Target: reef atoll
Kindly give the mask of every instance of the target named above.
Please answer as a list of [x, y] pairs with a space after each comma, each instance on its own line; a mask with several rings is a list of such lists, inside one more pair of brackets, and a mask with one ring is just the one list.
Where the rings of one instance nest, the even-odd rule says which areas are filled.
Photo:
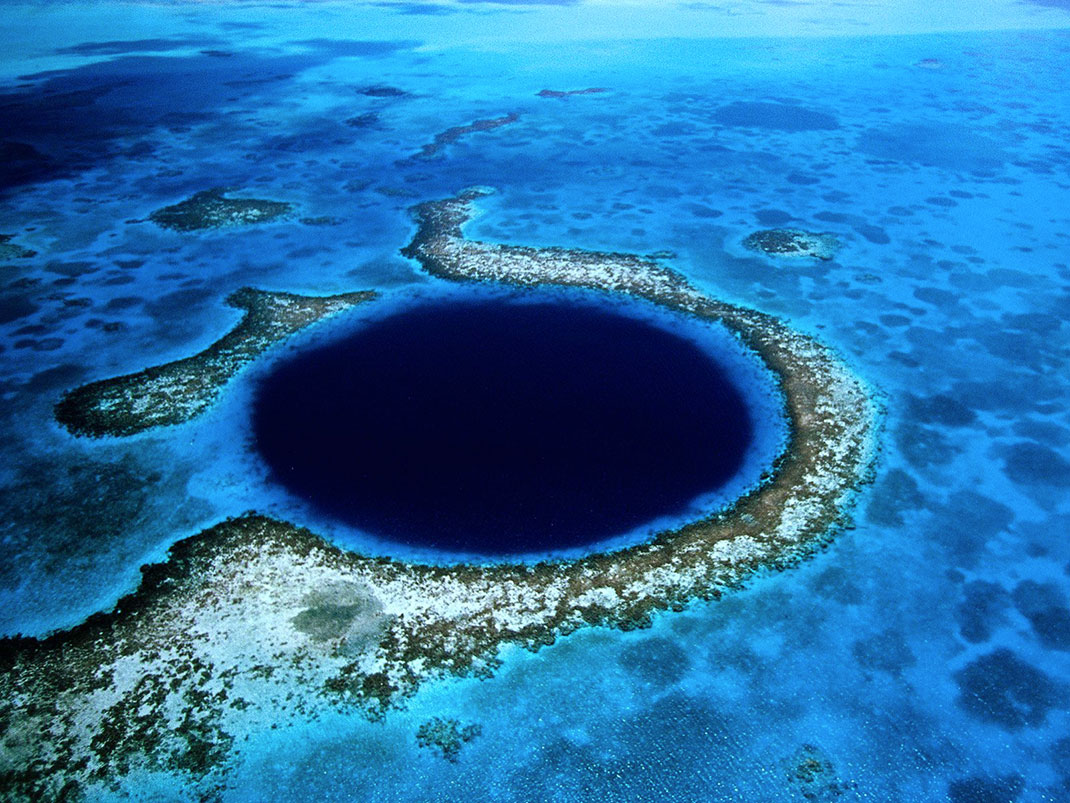
[[293, 205], [284, 202], [260, 199], [227, 198], [225, 188], [215, 188], [199, 192], [180, 203], [162, 208], [151, 213], [148, 219], [161, 227], [183, 232], [245, 225], [268, 222], [285, 217], [293, 211]]
[[833, 234], [823, 233], [812, 233], [797, 229], [770, 229], [755, 232], [747, 236], [743, 242], [744, 247], [772, 256], [781, 257], [809, 257], [824, 260], [832, 259], [841, 246]]
[[[827, 348], [771, 316], [708, 298], [673, 271], [644, 256], [556, 248], [530, 248], [469, 240], [462, 231], [484, 189], [416, 207], [417, 234], [403, 252], [436, 276], [459, 280], [581, 287], [635, 296], [731, 329], [780, 379], [791, 442], [763, 482], [728, 508], [620, 551], [536, 564], [423, 565], [347, 552], [294, 525], [250, 513], [175, 543], [166, 562], [144, 567], [141, 587], [109, 613], [96, 615], [79, 627], [41, 639], [7, 639], [0, 650], [0, 785], [11, 799], [76, 799], [129, 773], [161, 771], [185, 774], [206, 800], [225, 783], [233, 734], [305, 721], [326, 704], [380, 716], [432, 677], [492, 675], [507, 644], [536, 649], [582, 627], [644, 628], [658, 611], [680, 610], [696, 599], [713, 600], [760, 571], [790, 567], [825, 545], [844, 524], [858, 485], [868, 479], [876, 448], [877, 409], [866, 386]], [[448, 722], [425, 732], [428, 744], [453, 743]]]
[[99, 437], [131, 435], [154, 427], [184, 423], [203, 412], [213, 403], [222, 387], [240, 368], [277, 342], [321, 319], [376, 297], [373, 291], [355, 292], [326, 297], [313, 297], [243, 288], [226, 298], [230, 306], [245, 310], [242, 320], [230, 331], [203, 351], [193, 356], [131, 374], [97, 381], [68, 392], [55, 407], [56, 419], [73, 434]]

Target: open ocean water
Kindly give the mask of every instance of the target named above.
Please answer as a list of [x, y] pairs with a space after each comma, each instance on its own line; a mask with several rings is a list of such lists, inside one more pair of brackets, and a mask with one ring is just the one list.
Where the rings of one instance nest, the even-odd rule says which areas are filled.
[[[0, 232], [36, 255], [0, 258], [0, 634], [40, 635], [76, 624], [136, 587], [140, 564], [161, 560], [174, 542], [250, 508], [289, 518], [307, 515], [267, 484], [240, 421], [259, 367], [247, 369], [202, 419], [124, 439], [75, 439], [54, 422], [52, 407], [66, 389], [189, 355], [211, 344], [241, 317], [221, 300], [243, 285], [318, 295], [377, 287], [402, 304], [442, 286], [398, 253], [415, 231], [408, 208], [477, 185], [493, 187], [468, 235], [518, 245], [658, 253], [710, 296], [769, 312], [832, 346], [876, 392], [885, 408], [875, 480], [859, 497], [851, 528], [816, 558], [633, 632], [586, 628], [536, 653], [509, 648], [495, 677], [433, 682], [379, 721], [326, 709], [302, 725], [238, 734], [223, 801], [940, 801], [990, 803], [1070, 800], [1070, 3], [1060, 0], [953, 4], [748, 2], [664, 4], [472, 1], [451, 3], [5, 3], [0, 6]], [[291, 221], [197, 233], [167, 231], [144, 220], [153, 211], [215, 186], [297, 205]], [[782, 226], [833, 233], [843, 244], [834, 260], [766, 259], [740, 245], [753, 230]], [[417, 744], [417, 727], [436, 715], [481, 727], [452, 763]], [[188, 800], [183, 779], [161, 773], [122, 779], [114, 800]], [[458, 136], [429, 156], [417, 155], [444, 130], [514, 114], [514, 122]], [[539, 91], [607, 90], [554, 98]], [[275, 351], [292, 354], [305, 334]]]

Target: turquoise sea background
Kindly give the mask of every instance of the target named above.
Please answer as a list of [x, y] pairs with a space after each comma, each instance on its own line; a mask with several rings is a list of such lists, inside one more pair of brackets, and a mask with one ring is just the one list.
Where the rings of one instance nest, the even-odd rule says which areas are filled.
[[[294, 507], [268, 490], [240, 418], [254, 368], [227, 389], [217, 409], [190, 424], [125, 439], [73, 439], [52, 420], [52, 406], [66, 388], [195, 353], [239, 320], [221, 299], [241, 286], [321, 294], [368, 288], [388, 290], [387, 305], [439, 287], [398, 252], [414, 233], [408, 207], [476, 185], [496, 187], [468, 234], [505, 243], [673, 254], [668, 263], [712, 296], [772, 313], [834, 347], [878, 393], [886, 410], [876, 479], [860, 496], [852, 528], [816, 559], [630, 633], [588, 628], [536, 653], [508, 649], [496, 678], [435, 682], [380, 721], [326, 709], [303, 724], [240, 734], [224, 800], [887, 801], [1060, 801], [1070, 799], [1070, 325], [1070, 5], [1063, 0], [953, 4], [748, 2], [633, 5], [560, 1], [540, 3], [0, 4], [0, 230], [37, 255], [0, 260], [0, 634], [43, 634], [110, 607], [172, 543], [250, 507], [283, 516]], [[152, 211], [212, 186], [298, 205], [291, 222], [195, 234], [166, 231], [142, 221]], [[844, 247], [830, 262], [763, 259], [740, 246], [749, 232], [782, 225], [835, 233]], [[417, 745], [416, 728], [433, 715], [482, 726], [454, 764]], [[188, 800], [184, 780], [163, 775], [128, 779], [115, 800]], [[513, 113], [517, 122], [464, 136], [429, 158], [413, 158], [440, 131]], [[832, 766], [810, 778], [795, 772], [801, 755]], [[606, 88], [607, 92], [554, 99], [539, 91]]]

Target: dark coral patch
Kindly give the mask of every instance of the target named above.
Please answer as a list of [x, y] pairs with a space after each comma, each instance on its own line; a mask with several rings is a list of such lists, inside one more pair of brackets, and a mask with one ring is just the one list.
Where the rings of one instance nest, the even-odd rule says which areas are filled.
[[1066, 597], [1055, 584], [1027, 580], [1020, 583], [1014, 590], [1012, 596], [1015, 605], [1019, 612], [1028, 619], [1035, 633], [1045, 647], [1058, 650], [1070, 650], [1070, 610], [1067, 606]]
[[691, 662], [687, 652], [672, 639], [663, 637], [649, 637], [625, 647], [618, 659], [622, 667], [643, 682], [660, 688], [672, 686], [680, 680], [690, 668]]
[[884, 526], [902, 526], [904, 513], [917, 510], [924, 504], [925, 500], [915, 479], [903, 469], [892, 469], [876, 482], [876, 486], [870, 496], [870, 500], [867, 510], [867, 519], [871, 522]]
[[348, 127], [361, 129], [366, 128], [370, 128], [378, 124], [379, 120], [378, 112], [368, 112], [348, 118], [344, 122]]
[[795, 105], [765, 102], [735, 102], [719, 108], [713, 114], [714, 119], [723, 125], [760, 128], [790, 131], [830, 130], [840, 127], [834, 116]]
[[608, 89], [599, 87], [592, 87], [578, 90], [558, 90], [544, 89], [537, 93], [537, 97], [548, 98], [562, 98], [579, 95], [586, 95], [603, 93], [608, 91]]
[[[515, 113], [510, 113], [501, 117], [476, 120], [470, 124], [452, 127], [436, 134], [431, 142], [424, 144], [421, 149], [413, 158], [423, 159], [430, 158], [436, 155], [446, 146], [472, 133], [488, 131], [514, 123], [519, 119], [519, 115]], [[399, 163], [404, 164], [405, 159]]]
[[989, 171], [1002, 165], [1008, 158], [999, 143], [964, 126], [924, 122], [912, 124], [904, 124], [867, 130], [859, 137], [858, 148], [865, 153], [884, 161], [913, 163], [964, 172]]
[[1004, 453], [1004, 470], [1008, 477], [1016, 483], [1028, 485], [1033, 484], [1060, 487], [1070, 487], [1070, 462], [1056, 451], [1035, 441], [1022, 441], [1007, 447]]
[[204, 47], [218, 43], [218, 40], [209, 38], [150, 38], [137, 40], [114, 40], [82, 43], [77, 45], [58, 49], [56, 53], [68, 55], [91, 56], [124, 55], [132, 53], [161, 52]]
[[408, 93], [402, 89], [386, 85], [375, 85], [363, 87], [357, 90], [361, 94], [369, 97], [382, 98], [393, 98], [406, 96]]
[[462, 725], [457, 719], [451, 718], [433, 717], [420, 725], [416, 735], [419, 746], [425, 748], [431, 749], [439, 753], [442, 757], [451, 762], [456, 762], [464, 745], [482, 733], [482, 726], [478, 724], [472, 724]]
[[227, 198], [222, 187], [199, 192], [180, 203], [162, 208], [150, 214], [149, 220], [164, 228], [184, 232], [269, 222], [286, 216], [294, 209], [291, 204], [272, 200]]
[[13, 242], [14, 235], [6, 234], [0, 234], [0, 260], [19, 258], [29, 258], [35, 256], [36, 252], [30, 249], [25, 248]]
[[1005, 532], [1014, 520], [1014, 511], [1000, 502], [973, 491], [960, 491], [951, 495], [947, 504], [938, 510], [925, 534], [930, 538], [946, 547], [961, 565], [970, 566], [974, 564], [989, 542]]
[[956, 617], [962, 637], [970, 643], [981, 643], [990, 639], [993, 629], [1004, 622], [1006, 610], [1009, 606], [1009, 597], [1002, 585], [980, 580], [967, 583], [963, 588], [963, 598], [956, 610]]
[[805, 800], [830, 802], [837, 799], [855, 787], [855, 783], [841, 780], [829, 758], [822, 749], [812, 744], [804, 744], [792, 757], [789, 761], [787, 776], [788, 785], [798, 791]]
[[23, 294], [15, 294], [8, 296], [0, 297], [0, 324], [9, 323], [29, 316], [38, 311], [39, 306]]
[[930, 396], [917, 396], [912, 394], [908, 396], [907, 407], [911, 415], [915, 420], [927, 424], [934, 424], [947, 427], [965, 427], [975, 422], [977, 417], [975, 412], [958, 400], [950, 396], [942, 394], [937, 394]]
[[916, 657], [910, 648], [901, 632], [894, 629], [887, 629], [877, 634], [855, 642], [852, 647], [852, 651], [860, 666], [869, 671], [881, 671], [896, 677], [900, 676], [903, 671], [916, 664]]
[[0, 189], [18, 185], [30, 183], [50, 177], [55, 174], [63, 174], [54, 160], [28, 143], [8, 140], [0, 143]]
[[822, 233], [812, 233], [797, 229], [769, 229], [755, 232], [747, 236], [743, 241], [744, 247], [772, 256], [785, 257], [810, 257], [825, 260], [831, 260], [839, 248], [839, 243], [833, 235]]
[[780, 226], [792, 221], [795, 217], [788, 212], [777, 209], [758, 209], [754, 214], [759, 223], [768, 226]]
[[1018, 730], [1024, 727], [1038, 727], [1044, 723], [1051, 710], [1067, 710], [1067, 689], [1036, 667], [1020, 658], [1009, 649], [1001, 648], [975, 659], [953, 675], [960, 691], [959, 705], [978, 719], [996, 724], [1007, 730]]
[[950, 803], [1013, 803], [1018, 800], [1024, 785], [1023, 779], [1020, 775], [1015, 774], [994, 778], [976, 776], [955, 780], [950, 783], [948, 790], [948, 796]]

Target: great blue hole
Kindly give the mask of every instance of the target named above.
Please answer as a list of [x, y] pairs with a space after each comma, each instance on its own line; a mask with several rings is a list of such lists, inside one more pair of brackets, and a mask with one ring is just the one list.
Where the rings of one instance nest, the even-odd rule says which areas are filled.
[[696, 500], [726, 485], [740, 471], [756, 431], [744, 394], [721, 364], [694, 339], [604, 303], [529, 294], [424, 301], [307, 348], [279, 362], [259, 380], [253, 398], [252, 424], [256, 445], [274, 480], [318, 512], [385, 540], [443, 552], [496, 556], [576, 550], [633, 530], [655, 520], [687, 514]]

